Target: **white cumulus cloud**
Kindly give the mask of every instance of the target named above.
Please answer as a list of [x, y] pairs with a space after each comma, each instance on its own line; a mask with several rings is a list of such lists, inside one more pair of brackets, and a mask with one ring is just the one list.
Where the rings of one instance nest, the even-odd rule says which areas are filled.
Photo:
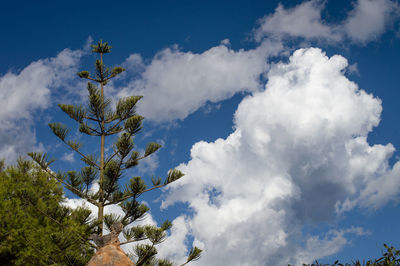
[[353, 9], [349, 12], [344, 20], [335, 24], [329, 24], [323, 19], [321, 14], [324, 9], [326, 2], [318, 0], [309, 0], [291, 8], [285, 8], [283, 5], [279, 4], [274, 13], [266, 16], [259, 21], [259, 26], [254, 32], [254, 38], [260, 42], [266, 36], [275, 38], [298, 37], [304, 38], [310, 40], [324, 40], [333, 43], [341, 42], [347, 39], [355, 43], [364, 44], [369, 41], [376, 40], [399, 16], [399, 7], [396, 2], [389, 0], [358, 0], [353, 3]]
[[235, 130], [229, 137], [209, 143], [202, 141], [194, 144], [191, 150], [191, 160], [177, 167], [186, 174], [184, 178], [170, 185], [169, 191], [161, 206], [166, 207], [177, 202], [187, 202], [194, 213], [181, 227], [194, 237], [196, 243], [204, 247], [204, 256], [193, 265], [284, 265], [288, 263], [309, 263], [316, 259], [333, 254], [347, 244], [349, 235], [363, 235], [363, 228], [334, 229], [323, 236], [304, 236], [301, 231], [304, 224], [330, 221], [339, 213], [355, 207], [376, 208], [397, 197], [399, 190], [400, 162], [391, 168], [387, 162], [394, 150], [392, 145], [368, 145], [367, 136], [379, 123], [382, 109], [380, 100], [362, 90], [343, 75], [348, 64], [346, 58], [336, 55], [329, 58], [318, 48], [298, 49], [290, 58], [289, 63], [277, 63], [269, 73], [265, 91], [254, 92], [240, 103], [234, 117]]
[[295, 7], [286, 9], [282, 4], [279, 4], [275, 11], [272, 15], [268, 15], [261, 19], [259, 28], [255, 32], [255, 39], [259, 41], [266, 35], [269, 35], [273, 37], [285, 36], [289, 36], [309, 38], [322, 38], [334, 41], [339, 41], [341, 37], [332, 27], [323, 21], [321, 17], [321, 12], [324, 6], [323, 2], [315, 0], [304, 2]]
[[227, 47], [227, 43], [225, 39], [221, 45], [212, 48], [200, 54], [189, 52], [183, 52], [176, 48], [168, 48], [159, 52], [148, 65], [144, 64], [138, 55], [130, 56], [125, 63], [127, 69], [142, 70], [138, 79], [133, 79], [122, 91], [118, 93], [118, 97], [133, 95], [143, 95], [144, 97], [139, 103], [139, 113], [154, 121], [167, 121], [186, 118], [190, 114], [198, 109], [208, 101], [213, 102], [218, 102], [231, 97], [237, 92], [248, 91], [256, 91], [261, 88], [260, 75], [268, 69], [267, 59], [283, 50], [280, 43], [265, 41], [256, 49], [235, 51]]
[[342, 26], [345, 33], [355, 42], [364, 43], [368, 41], [377, 39], [385, 30], [388, 25], [395, 19], [399, 17], [399, 7], [396, 2], [389, 0], [358, 0], [354, 5], [354, 9], [349, 14], [348, 18], [344, 22]]
[[65, 49], [59, 53], [56, 57], [38, 60], [32, 63], [20, 71], [16, 72], [11, 71], [1, 76], [0, 77], [0, 104], [2, 107], [0, 111], [0, 157], [6, 158], [7, 163], [14, 162], [19, 155], [24, 155], [28, 152], [34, 149], [38, 149], [37, 145], [35, 132], [31, 129], [33, 116], [34, 113], [40, 110], [44, 110], [50, 106], [50, 101], [52, 90], [60, 86], [76, 75], [78, 64], [83, 53], [83, 50], [75, 50]]

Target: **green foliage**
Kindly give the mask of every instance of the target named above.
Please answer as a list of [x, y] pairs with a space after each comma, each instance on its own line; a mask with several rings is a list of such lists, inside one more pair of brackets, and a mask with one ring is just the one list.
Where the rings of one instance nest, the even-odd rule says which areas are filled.
[[64, 141], [69, 132], [69, 129], [64, 124], [60, 123], [50, 123], [49, 126], [53, 133], [63, 141]]
[[135, 115], [128, 118], [125, 123], [125, 129], [129, 134], [134, 135], [138, 133], [142, 128], [142, 121], [144, 118], [144, 117], [137, 115]]
[[131, 154], [130, 159], [125, 162], [125, 166], [126, 168], [130, 168], [135, 166], [139, 164], [139, 160], [140, 156], [139, 152], [135, 151], [134, 150]]
[[123, 98], [119, 100], [117, 105], [116, 108], [116, 113], [120, 119], [125, 119], [134, 115], [135, 115], [135, 109], [136, 103], [144, 96], [131, 96], [129, 97]]
[[87, 71], [82, 71], [77, 73], [80, 78], [88, 78], [89, 76], [89, 72]]
[[147, 187], [145, 183], [140, 176], [135, 176], [137, 177], [133, 177], [130, 181], [130, 192], [136, 196], [134, 197], [136, 197], [141, 194], [145, 191]]
[[[149, 156], [162, 147], [159, 143], [151, 142], [147, 145], [143, 155], [134, 150], [134, 137], [141, 132], [144, 117], [136, 114], [136, 105], [143, 96], [132, 96], [123, 98], [118, 101], [115, 107], [111, 106], [111, 100], [105, 96], [104, 90], [108, 81], [122, 73], [125, 69], [118, 67], [108, 68], [103, 61], [103, 55], [111, 51], [111, 47], [105, 42], [99, 41], [96, 45], [92, 45], [92, 51], [99, 54], [100, 58], [95, 61], [95, 68], [92, 74], [88, 71], [82, 71], [78, 73], [79, 78], [87, 79], [88, 103], [87, 107], [64, 104], [59, 104], [60, 109], [79, 124], [79, 132], [92, 136], [100, 137], [101, 148], [100, 156], [84, 155], [80, 149], [82, 144], [76, 141], [67, 139], [69, 130], [66, 126], [60, 123], [48, 124], [52, 132], [80, 156], [82, 161], [87, 164], [81, 171], [69, 171], [62, 173], [54, 174], [48, 167], [50, 163], [46, 154], [38, 153], [30, 153], [31, 158], [35, 161], [55, 179], [76, 195], [99, 207], [97, 235], [92, 239], [103, 240], [103, 222], [109, 230], [114, 225], [132, 226], [130, 230], [122, 230], [127, 240], [123, 244], [147, 239], [152, 245], [142, 244], [137, 245], [134, 251], [137, 257], [136, 265], [172, 265], [169, 261], [155, 258], [157, 251], [155, 246], [163, 241], [172, 225], [168, 220], [161, 227], [151, 226], [139, 227], [132, 223], [143, 219], [149, 210], [148, 206], [138, 201], [139, 197], [144, 193], [167, 185], [181, 178], [184, 174], [178, 170], [173, 169], [169, 171], [163, 183], [161, 178], [151, 178], [152, 186], [148, 186], [142, 177], [135, 176], [124, 186], [120, 186], [119, 182], [125, 171], [138, 165], [140, 160]], [[104, 207], [113, 204], [119, 204], [124, 212], [123, 217], [103, 214]], [[105, 138], [114, 134], [119, 134], [113, 146], [113, 152], [105, 155]], [[195, 260], [199, 258], [201, 250], [196, 248], [190, 252], [187, 262]], [[89, 192], [89, 188], [97, 181], [100, 187], [97, 192]], [[99, 246], [103, 241], [95, 241]]]
[[47, 169], [50, 165], [52, 163], [56, 160], [52, 159], [49, 159], [48, 155], [45, 153], [35, 152], [31, 152], [27, 154], [38, 164], [44, 169]]
[[[319, 264], [318, 261], [310, 265], [311, 264], [303, 264], [303, 266], [330, 266], [328, 265], [337, 266], [400, 266], [400, 250], [398, 250], [393, 247], [389, 247], [388, 245], [384, 244], [384, 248], [385, 247], [387, 251], [385, 252], [381, 258], [373, 260], [368, 260], [366, 263], [364, 260], [362, 264], [359, 259], [355, 262], [352, 262], [352, 264], [347, 263], [345, 264], [340, 263], [337, 259], [333, 264]], [[291, 266], [290, 264], [287, 266]]]
[[33, 166], [31, 162], [20, 159], [17, 166], [9, 167], [0, 173], [0, 257], [1, 265], [85, 265], [93, 254], [94, 250], [87, 239], [93, 232], [94, 226], [89, 220], [90, 211], [86, 209], [80, 209], [72, 210], [64, 206], [60, 205], [64, 200], [61, 186], [45, 172]]
[[148, 144], [146, 148], [144, 156], [146, 157], [157, 151], [160, 147], [161, 149], [161, 145], [157, 143], [153, 142], [152, 142]]
[[75, 151], [79, 150], [82, 146], [82, 144], [71, 140], [67, 141], [66, 140], [66, 144], [71, 147], [71, 149], [75, 150]]
[[196, 247], [194, 247], [194, 249], [193, 247], [189, 253], [189, 255], [186, 263], [187, 263], [191, 261], [195, 261], [199, 259], [201, 254], [202, 250]]
[[97, 53], [103, 54], [108, 53], [110, 52], [112, 47], [108, 45], [108, 43], [107, 42], [103, 43], [102, 40], [100, 40], [97, 45], [91, 45], [92, 51], [92, 52]]
[[121, 219], [122, 218], [118, 215], [112, 214], [106, 214], [104, 217], [104, 222], [108, 230], [111, 231], [111, 229], [112, 225], [118, 223]]
[[86, 186], [86, 192], [88, 191], [89, 187], [93, 182], [96, 178], [97, 177], [97, 173], [96, 169], [92, 166], [86, 166], [81, 169], [81, 173], [82, 181]]
[[78, 106], [62, 104], [58, 104], [58, 105], [62, 111], [63, 111], [73, 119], [80, 123], [82, 123], [83, 119], [85, 116], [85, 112], [82, 107], [83, 106], [76, 107]]
[[173, 182], [179, 179], [185, 175], [180, 171], [175, 169], [173, 169], [168, 172], [168, 173], [167, 179], [165, 181], [165, 185]]

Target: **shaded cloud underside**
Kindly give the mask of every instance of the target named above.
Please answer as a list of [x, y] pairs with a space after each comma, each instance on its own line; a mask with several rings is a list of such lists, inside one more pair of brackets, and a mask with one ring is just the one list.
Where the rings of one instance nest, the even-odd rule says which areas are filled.
[[360, 228], [334, 230], [325, 235], [307, 238], [303, 248], [301, 230], [304, 224], [331, 221], [337, 214], [359, 207], [375, 209], [398, 197], [399, 190], [400, 162], [396, 163], [392, 169], [387, 162], [394, 150], [392, 145], [369, 145], [366, 140], [368, 134], [379, 122], [382, 109], [380, 100], [360, 89], [342, 74], [347, 65], [347, 60], [340, 56], [327, 57], [319, 48], [299, 49], [291, 56], [289, 64], [279, 63], [270, 70], [265, 91], [255, 93], [242, 101], [235, 114], [235, 130], [228, 138], [209, 143], [200, 141], [192, 146], [190, 162], [177, 166], [186, 176], [170, 186], [169, 193], [161, 207], [166, 207], [176, 202], [187, 202], [195, 213], [187, 222], [196, 243], [205, 248], [204, 257], [195, 265], [277, 265], [309, 263], [316, 259], [333, 254], [342, 248], [347, 242], [345, 235], [351, 233], [360, 235], [365, 232]]

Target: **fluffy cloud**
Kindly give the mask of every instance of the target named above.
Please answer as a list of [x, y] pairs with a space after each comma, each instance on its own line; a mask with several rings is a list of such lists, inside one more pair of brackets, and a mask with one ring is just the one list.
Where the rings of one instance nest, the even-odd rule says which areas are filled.
[[148, 65], [144, 64], [138, 55], [130, 56], [125, 64], [128, 70], [143, 70], [139, 79], [135, 79], [119, 93], [118, 97], [133, 95], [145, 95], [139, 106], [139, 112], [148, 118], [158, 122], [179, 119], [183, 119], [202, 106], [208, 101], [217, 102], [232, 97], [235, 93], [243, 91], [256, 91], [260, 89], [260, 75], [266, 71], [268, 67], [266, 60], [270, 56], [275, 55], [282, 50], [281, 44], [267, 41], [263, 42], [260, 46], [255, 49], [247, 51], [243, 50], [235, 51], [227, 47], [226, 39], [221, 45], [212, 48], [200, 54], [189, 52], [183, 52], [176, 48], [167, 48], [158, 53]]
[[171, 230], [171, 233], [166, 240], [157, 246], [158, 254], [157, 256], [160, 258], [167, 258], [171, 260], [171, 261], [183, 263], [186, 261], [188, 251], [186, 243], [187, 241], [187, 235], [190, 234], [189, 227], [187, 223], [187, 218], [183, 216], [178, 216], [173, 222], [173, 226]]
[[323, 40], [335, 43], [343, 40], [347, 38], [356, 43], [364, 43], [368, 41], [374, 40], [383, 33], [388, 25], [398, 18], [399, 12], [399, 8], [396, 2], [389, 0], [359, 0], [353, 4], [353, 8], [342, 22], [335, 24], [329, 24], [321, 18], [321, 14], [325, 5], [323, 1], [315, 0], [311, 0], [302, 3], [295, 7], [286, 9], [280, 4], [272, 15], [268, 15], [260, 20], [260, 26], [254, 32], [254, 36], [256, 40], [261, 41], [265, 36], [282, 38], [283, 37], [299, 37], [309, 39]]
[[36, 144], [35, 132], [31, 130], [33, 114], [37, 111], [47, 109], [50, 105], [50, 101], [51, 89], [60, 87], [65, 82], [75, 75], [80, 58], [83, 54], [83, 50], [73, 50], [65, 49], [55, 57], [36, 61], [32, 63], [17, 73], [9, 72], [0, 77], [0, 104], [2, 107], [0, 111], [0, 157], [6, 158], [9, 163], [15, 161], [18, 155], [22, 155], [33, 149]]
[[391, 21], [399, 16], [399, 7], [396, 2], [389, 0], [359, 0], [354, 5], [354, 9], [350, 13], [348, 17], [342, 26], [345, 32], [353, 41], [357, 42], [364, 43], [370, 40], [373, 40], [380, 36]]
[[309, 38], [323, 38], [328, 40], [337, 41], [341, 39], [341, 37], [338, 33], [334, 32], [331, 26], [322, 21], [321, 16], [321, 12], [324, 6], [322, 2], [314, 0], [305, 2], [293, 8], [285, 9], [280, 3], [273, 14], [265, 16], [264, 18], [260, 20], [260, 27], [255, 32], [255, 39], [259, 41], [266, 35], [270, 35], [274, 37], [285, 36], [289, 36]]
[[339, 213], [357, 207], [375, 208], [398, 196], [399, 186], [400, 162], [391, 168], [387, 162], [394, 150], [392, 145], [368, 145], [366, 136], [379, 122], [382, 109], [380, 100], [362, 90], [344, 76], [347, 60], [340, 56], [327, 57], [319, 48], [298, 49], [290, 58], [289, 63], [279, 63], [272, 68], [268, 75], [269, 80], [265, 91], [256, 92], [242, 100], [235, 114], [235, 130], [229, 137], [210, 143], [202, 141], [192, 146], [190, 162], [178, 166], [187, 176], [170, 186], [168, 196], [163, 200], [162, 208], [178, 202], [187, 202], [195, 214], [181, 227], [195, 238], [195, 242], [205, 248], [204, 256], [195, 265], [284, 265], [288, 263], [308, 263], [315, 259], [332, 254], [348, 243], [346, 235], [364, 235], [362, 228], [336, 229], [322, 236], [304, 236], [301, 231], [304, 224], [329, 221]]

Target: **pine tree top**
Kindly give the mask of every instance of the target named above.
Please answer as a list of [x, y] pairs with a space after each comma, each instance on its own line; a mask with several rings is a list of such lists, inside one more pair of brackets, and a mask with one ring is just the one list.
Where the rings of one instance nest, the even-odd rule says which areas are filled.
[[112, 52], [111, 51], [112, 46], [109, 46], [107, 42], [103, 43], [101, 39], [97, 44], [98, 45], [91, 45], [92, 51], [92, 52], [97, 53], [103, 54], [108, 53]]

